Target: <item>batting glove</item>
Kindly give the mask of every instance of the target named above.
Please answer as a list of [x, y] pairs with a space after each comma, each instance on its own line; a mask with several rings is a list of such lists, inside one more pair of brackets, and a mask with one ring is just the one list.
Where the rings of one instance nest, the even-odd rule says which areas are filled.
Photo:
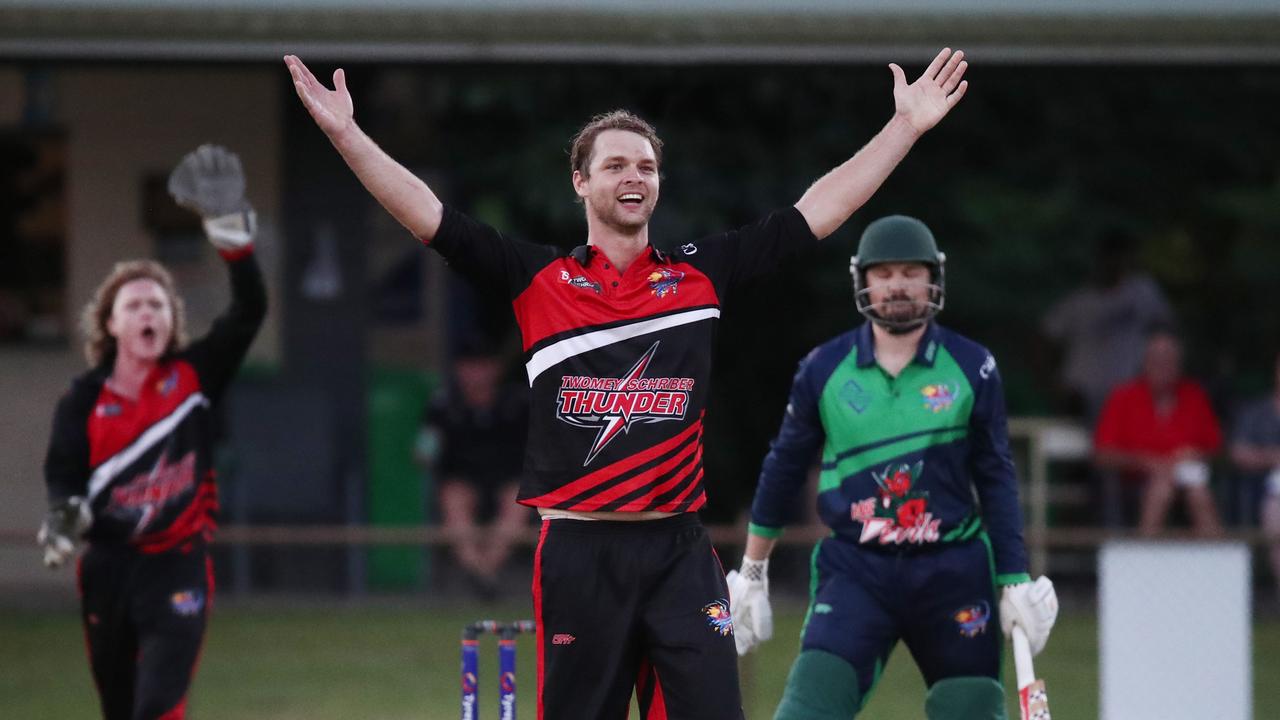
[[1037, 655], [1043, 650], [1057, 618], [1059, 607], [1053, 584], [1047, 577], [1042, 576], [1033, 583], [1021, 583], [1005, 586], [1000, 604], [1001, 628], [1007, 636], [1011, 632], [1013, 625], [1017, 624], [1025, 631], [1032, 654]]
[[78, 539], [92, 524], [92, 515], [85, 498], [76, 496], [67, 499], [49, 510], [37, 534], [36, 541], [43, 547], [43, 562], [46, 567], [53, 568], [61, 567], [75, 552]]
[[730, 595], [730, 612], [733, 619], [736, 649], [739, 655], [744, 655], [760, 643], [770, 639], [773, 633], [772, 612], [768, 597], [768, 560], [754, 561], [744, 557], [740, 570], [730, 571], [726, 577]]

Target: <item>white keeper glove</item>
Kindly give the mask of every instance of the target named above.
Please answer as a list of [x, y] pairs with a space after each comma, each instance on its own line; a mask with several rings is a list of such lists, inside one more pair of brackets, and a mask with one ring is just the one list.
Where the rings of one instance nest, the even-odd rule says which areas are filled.
[[43, 564], [51, 569], [61, 567], [68, 559], [74, 555], [79, 538], [92, 525], [92, 514], [84, 497], [75, 496], [67, 499], [49, 510], [37, 534], [36, 540], [43, 548]]
[[758, 644], [771, 638], [773, 633], [772, 612], [768, 597], [768, 560], [754, 561], [744, 557], [740, 570], [730, 571], [726, 577], [730, 595], [730, 613], [733, 620], [736, 649], [739, 655], [744, 655]]
[[206, 237], [222, 252], [234, 252], [251, 245], [257, 229], [256, 214], [245, 196], [246, 184], [241, 162], [236, 154], [221, 146], [205, 144], [183, 157], [168, 178], [168, 191], [178, 204], [200, 214]]
[[1034, 583], [1028, 582], [1005, 586], [1000, 603], [1001, 630], [1007, 635], [1011, 632], [1014, 624], [1022, 627], [1026, 634], [1032, 654], [1037, 655], [1043, 650], [1057, 618], [1059, 607], [1053, 584], [1047, 577], [1041, 576]]

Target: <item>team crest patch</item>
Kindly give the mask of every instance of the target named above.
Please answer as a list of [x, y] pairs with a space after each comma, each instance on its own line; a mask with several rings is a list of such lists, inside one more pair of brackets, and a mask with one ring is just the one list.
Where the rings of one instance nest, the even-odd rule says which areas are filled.
[[859, 414], [863, 413], [871, 403], [872, 398], [870, 393], [854, 380], [850, 379], [841, 387], [839, 398], [852, 409]]
[[678, 291], [678, 283], [685, 277], [685, 273], [667, 268], [661, 268], [649, 274], [647, 278], [652, 290], [653, 295], [659, 298], [665, 298], [668, 294], [675, 295]]
[[601, 285], [588, 279], [584, 276], [573, 276], [567, 271], [561, 269], [560, 276], [560, 282], [576, 287], [593, 291], [597, 294], [601, 294]]
[[937, 542], [940, 538], [940, 520], [934, 518], [928, 510], [928, 492], [913, 488], [923, 469], [923, 461], [912, 466], [901, 464], [895, 467], [891, 464], [879, 472], [871, 471], [879, 489], [876, 496], [853, 503], [851, 507], [851, 519], [863, 524], [859, 543], [877, 542], [881, 545], [922, 544]]
[[121, 415], [122, 409], [120, 405], [115, 403], [110, 403], [97, 406], [96, 411], [96, 416], [105, 418], [114, 417]]
[[952, 406], [958, 394], [958, 387], [954, 384], [932, 384], [924, 387], [921, 391], [924, 401], [924, 407], [935, 413], [943, 412]]
[[973, 638], [985, 631], [991, 616], [990, 607], [987, 602], [983, 601], [977, 604], [966, 606], [955, 612], [952, 617], [957, 624], [961, 635], [967, 638]]
[[178, 385], [178, 372], [175, 367], [163, 380], [157, 382], [156, 388], [158, 393], [162, 395], [168, 395]]
[[173, 593], [170, 599], [171, 606], [176, 614], [186, 617], [198, 615], [202, 610], [204, 606], [204, 598], [203, 593], [199, 590], [190, 590]]
[[733, 634], [733, 623], [728, 602], [724, 598], [705, 605], [702, 609], [703, 614], [708, 618], [708, 622], [713, 631], [722, 636], [727, 636]]

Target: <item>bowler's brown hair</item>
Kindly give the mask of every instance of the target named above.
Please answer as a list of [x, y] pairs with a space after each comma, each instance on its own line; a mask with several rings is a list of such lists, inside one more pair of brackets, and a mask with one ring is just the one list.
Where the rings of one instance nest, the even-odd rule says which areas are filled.
[[643, 119], [629, 111], [620, 109], [594, 116], [588, 123], [579, 130], [572, 140], [570, 152], [571, 170], [580, 172], [584, 177], [589, 175], [589, 167], [596, 137], [602, 132], [609, 130], [622, 130], [635, 133], [647, 139], [652, 146], [657, 164], [661, 166], [663, 144], [652, 125]]
[[85, 337], [84, 352], [89, 365], [95, 367], [105, 360], [113, 360], [117, 351], [116, 339], [109, 333], [107, 326], [119, 289], [128, 283], [140, 279], [149, 279], [159, 284], [167, 295], [173, 315], [172, 333], [165, 354], [175, 352], [186, 345], [185, 308], [172, 276], [164, 266], [152, 260], [132, 260], [117, 263], [95, 291], [92, 299], [84, 307], [81, 318], [81, 328]]

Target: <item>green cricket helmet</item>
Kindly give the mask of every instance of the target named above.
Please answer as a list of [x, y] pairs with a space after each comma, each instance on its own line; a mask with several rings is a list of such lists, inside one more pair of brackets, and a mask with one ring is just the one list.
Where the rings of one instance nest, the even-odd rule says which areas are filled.
[[[868, 225], [860, 240], [856, 254], [850, 259], [850, 273], [852, 277], [856, 306], [859, 312], [869, 320], [896, 334], [909, 332], [922, 326], [943, 309], [945, 298], [945, 254], [939, 251], [933, 234], [923, 222], [915, 218], [901, 215], [891, 215], [877, 220]], [[929, 295], [918, 316], [905, 320], [897, 320], [885, 317], [871, 300], [866, 280], [866, 270], [872, 266], [886, 263], [922, 263], [930, 269]]]

